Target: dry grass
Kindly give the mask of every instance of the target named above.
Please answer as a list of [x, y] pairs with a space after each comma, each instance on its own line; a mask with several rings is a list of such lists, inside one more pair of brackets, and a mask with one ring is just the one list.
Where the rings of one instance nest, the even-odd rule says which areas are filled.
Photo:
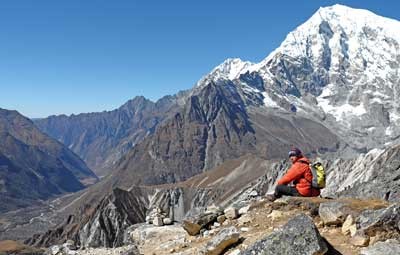
[[12, 253], [19, 254], [23, 254], [28, 253], [26, 254], [37, 252], [43, 252], [43, 250], [31, 247], [12, 240], [3, 240], [5, 241], [0, 241], [0, 253], [5, 253], [7, 254]]
[[6, 240], [4, 241], [0, 241], [0, 252], [21, 251], [19, 250], [21, 250], [25, 248], [25, 246], [15, 241], [10, 240]]
[[389, 203], [386, 201], [379, 200], [375, 199], [365, 200], [352, 199], [348, 198], [346, 199], [341, 199], [337, 200], [345, 203], [349, 205], [350, 208], [356, 211], [360, 212], [367, 209], [373, 209], [373, 210], [385, 208], [389, 206]]

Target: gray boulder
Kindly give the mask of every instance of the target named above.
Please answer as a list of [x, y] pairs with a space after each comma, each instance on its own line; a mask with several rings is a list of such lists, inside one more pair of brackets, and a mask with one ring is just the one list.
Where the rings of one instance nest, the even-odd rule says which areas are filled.
[[367, 210], [362, 212], [356, 220], [357, 224], [357, 228], [363, 231], [370, 236], [374, 236], [377, 231], [399, 231], [400, 213], [400, 203], [397, 203], [385, 208], [377, 210]]
[[311, 218], [303, 214], [301, 214], [293, 218], [285, 225], [282, 228], [275, 231], [270, 235], [256, 242], [243, 252], [242, 255], [263, 255], [288, 254], [320, 255], [325, 254], [328, 250], [327, 245], [319, 233]]
[[238, 209], [234, 207], [230, 207], [224, 210], [224, 215], [225, 213], [226, 218], [231, 219], [235, 219], [239, 216]]
[[319, 215], [326, 226], [327, 225], [339, 225], [343, 224], [348, 215], [353, 213], [353, 212], [345, 203], [339, 202], [328, 202], [326, 203], [321, 203], [319, 209]]
[[384, 242], [378, 242], [370, 247], [364, 248], [361, 250], [360, 255], [396, 255], [400, 254], [400, 244], [398, 240], [391, 239]]
[[182, 222], [182, 227], [186, 230], [189, 235], [197, 235], [200, 231], [203, 228], [211, 224], [216, 221], [216, 220], [219, 215], [217, 212], [207, 211], [204, 210], [200, 208], [199, 209], [193, 210], [185, 216], [185, 217]]
[[231, 227], [222, 229], [214, 238], [207, 243], [205, 250], [203, 253], [207, 255], [218, 255], [222, 253], [226, 248], [238, 242], [239, 240], [239, 234], [238, 230], [234, 227], [233, 226]]

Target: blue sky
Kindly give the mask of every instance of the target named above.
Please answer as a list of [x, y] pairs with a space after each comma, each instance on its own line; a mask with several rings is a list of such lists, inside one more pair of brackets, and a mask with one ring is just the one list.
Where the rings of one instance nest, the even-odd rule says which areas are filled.
[[42, 1], [38, 0], [2, 0], [0, 6], [0, 108], [17, 110], [28, 117], [44, 117], [54, 114], [65, 114], [100, 111], [115, 109], [131, 98], [142, 95], [152, 100], [190, 88], [204, 75], [227, 58], [236, 57], [255, 62], [260, 61], [282, 42], [286, 34], [305, 21], [320, 7], [340, 3], [351, 7], [368, 9], [380, 15], [400, 20], [400, 3], [396, 1], [335, 1], [299, 0], [267, 1], [263, 0], [243, 1], [228, 0], [178, 1], [146, 1], [124, 0], [115, 1], [87, 0]]

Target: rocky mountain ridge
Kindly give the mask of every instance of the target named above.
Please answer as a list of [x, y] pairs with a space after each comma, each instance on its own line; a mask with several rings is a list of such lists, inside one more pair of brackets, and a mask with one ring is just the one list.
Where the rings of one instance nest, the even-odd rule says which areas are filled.
[[[243, 84], [243, 76], [257, 77], [256, 84], [265, 84], [261, 86], [252, 86], [247, 81], [245, 90], [251, 90], [250, 97], [258, 97], [261, 105], [278, 110], [293, 111], [304, 114], [323, 123], [356, 149], [364, 151], [397, 143], [399, 136], [398, 122], [400, 114], [397, 99], [398, 93], [400, 57], [400, 39], [397, 32], [400, 28], [400, 21], [379, 16], [367, 10], [355, 9], [340, 5], [335, 5], [319, 9], [312, 17], [289, 34], [280, 46], [259, 63], [251, 63], [235, 59], [228, 59], [200, 81], [218, 80], [227, 77], [238, 84]], [[196, 85], [200, 87], [205, 84], [200, 82]]]
[[[155, 128], [166, 119], [171, 112], [181, 104], [177, 96], [166, 96], [156, 102], [155, 103], [143, 97], [136, 97], [115, 110], [95, 113], [90, 113], [67, 116], [63, 115], [57, 116], [53, 116], [43, 119], [36, 119], [35, 123], [41, 130], [64, 144], [80, 156], [97, 175], [102, 176], [106, 175], [117, 161], [127, 152], [148, 135], [154, 132]], [[177, 94], [179, 95], [186, 93], [182, 92]]]
[[0, 137], [1, 141], [0, 148], [0, 188], [1, 200], [0, 211], [2, 212], [30, 205], [53, 196], [68, 192], [73, 192], [84, 188], [84, 184], [92, 183], [98, 180], [96, 176], [84, 163], [80, 158], [70, 151], [63, 145], [40, 132], [30, 120], [24, 117], [17, 112], [0, 109]]
[[[368, 22], [354, 30], [351, 23], [342, 19], [356, 19], [360, 11], [337, 5], [319, 10], [312, 18], [289, 35], [280, 47], [259, 64], [242, 63], [231, 59], [202, 79], [195, 88], [180, 98], [181, 106], [149, 135], [131, 149], [116, 162], [114, 171], [99, 184], [88, 189], [76, 199], [76, 205], [91, 212], [85, 222], [80, 221], [62, 225], [58, 230], [33, 239], [31, 243], [57, 242], [57, 233], [63, 234], [59, 240], [72, 237], [83, 245], [92, 243], [110, 246], [118, 239], [114, 234], [129, 225], [120, 221], [124, 213], [113, 204], [105, 203], [105, 207], [96, 208], [112, 191], [133, 188], [141, 185], [173, 183], [187, 180], [190, 185], [195, 185], [190, 177], [199, 174], [199, 183], [207, 183], [217, 168], [229, 180], [226, 184], [223, 177], [216, 178], [205, 194], [200, 186], [195, 192], [202, 200], [192, 197], [185, 203], [190, 204], [201, 201], [213, 203], [217, 197], [227, 204], [240, 203], [242, 196], [250, 195], [253, 190], [260, 194], [272, 189], [275, 182], [287, 165], [278, 162], [293, 144], [300, 146], [308, 155], [322, 157], [328, 173], [328, 185], [324, 192], [326, 196], [355, 196], [371, 197], [394, 201], [398, 201], [398, 146], [397, 96], [398, 74], [398, 40], [392, 32], [387, 32], [382, 22], [370, 22], [368, 17], [376, 17], [370, 13], [362, 12], [367, 18], [359, 20]], [[232, 160], [248, 154], [252, 155], [252, 161], [272, 161], [261, 167], [268, 170], [255, 180], [241, 173], [251, 173], [238, 166], [223, 170]], [[132, 199], [143, 201], [146, 213], [152, 206], [147, 196]], [[113, 212], [106, 215], [102, 214], [102, 210], [111, 207]], [[112, 226], [103, 227], [99, 222], [115, 222]], [[383, 53], [377, 45], [385, 44], [386, 49]], [[225, 183], [227, 189], [214, 188]], [[239, 187], [233, 185], [235, 181], [244, 185]], [[153, 189], [152, 201], [163, 201], [155, 198]], [[389, 21], [396, 28], [398, 21]], [[173, 212], [182, 215], [182, 209]], [[71, 231], [71, 226], [80, 226]], [[191, 207], [183, 207], [185, 212]], [[245, 166], [247, 161], [241, 157]], [[95, 228], [82, 226], [100, 226]], [[138, 217], [137, 222], [143, 219]]]
[[[242, 207], [229, 207], [224, 210], [215, 205], [204, 208], [195, 208], [197, 212], [185, 217], [182, 224], [166, 225], [158, 225], [149, 223], [135, 224], [125, 231], [124, 245], [117, 249], [89, 248], [78, 250], [71, 239], [62, 246], [52, 246], [49, 250], [59, 252], [54, 254], [69, 254], [73, 252], [77, 254], [112, 254], [116, 251], [124, 251], [128, 254], [155, 254], [159, 255], [172, 254], [180, 255], [197, 254], [276, 254], [284, 251], [289, 254], [343, 254], [347, 255], [364, 254], [397, 254], [400, 249], [400, 230], [398, 226], [399, 216], [397, 212], [399, 204], [388, 204], [382, 201], [349, 199], [335, 200], [329, 200], [318, 198], [296, 198], [284, 197], [271, 203], [261, 197], [255, 196], [250, 199], [242, 201]], [[196, 225], [200, 226], [196, 232], [190, 232]]]
[[[118, 190], [112, 194], [126, 194], [120, 195], [118, 204], [100, 202], [97, 208], [92, 210], [93, 216], [82, 218], [77, 215], [87, 215], [81, 211], [74, 216], [74, 221], [63, 224], [55, 230], [31, 240], [30, 244], [48, 245], [54, 243], [71, 239], [81, 246], [90, 247], [97, 247], [102, 246], [113, 247], [122, 245], [122, 234], [117, 239], [115, 235], [106, 234], [110, 228], [117, 229], [119, 233], [123, 233], [134, 223], [144, 222], [144, 217], [152, 215], [152, 212], [158, 208], [173, 222], [181, 222], [193, 208], [217, 205], [223, 208], [232, 207], [244, 207], [243, 202], [267, 193], [273, 191], [276, 180], [282, 176], [289, 165], [287, 161], [277, 162], [273, 160], [266, 160], [249, 155], [237, 159], [228, 161], [214, 169], [193, 177], [181, 183], [155, 186], [139, 187], [133, 187], [128, 191]], [[349, 171], [365, 165], [370, 165], [372, 169], [385, 169], [386, 172], [396, 174], [398, 167], [396, 157], [400, 150], [397, 146], [373, 155], [367, 154], [357, 159], [323, 161], [327, 171], [327, 187], [323, 191], [323, 197], [333, 197], [337, 199], [359, 197], [357, 191], [362, 195], [363, 199], [381, 199], [383, 204], [386, 199], [392, 202], [399, 202], [399, 185], [392, 179], [392, 175], [382, 174], [376, 174], [375, 170], [368, 171], [365, 175], [360, 171], [357, 175], [357, 170]], [[138, 206], [131, 207], [129, 214], [124, 213], [126, 206], [135, 205], [132, 201], [140, 201], [144, 215], [134, 217], [130, 224], [120, 223], [111, 225], [105, 228], [96, 215], [103, 215], [102, 222], [119, 222], [119, 219], [129, 219], [129, 215], [137, 211]], [[108, 208], [113, 208], [114, 213], [106, 213]], [[110, 201], [107, 196], [103, 201]], [[90, 234], [91, 238], [84, 238]], [[80, 228], [71, 228], [78, 225]], [[85, 226], [95, 226], [90, 228]]]

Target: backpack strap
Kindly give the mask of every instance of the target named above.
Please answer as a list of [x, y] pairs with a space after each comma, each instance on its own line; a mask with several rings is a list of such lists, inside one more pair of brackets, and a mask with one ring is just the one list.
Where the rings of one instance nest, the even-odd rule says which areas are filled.
[[304, 160], [298, 160], [297, 162], [303, 163], [308, 165], [309, 167], [310, 163]]
[[[310, 164], [310, 163], [304, 160], [299, 160], [296, 162], [299, 162], [307, 165], [310, 169], [311, 172], [312, 170]], [[312, 186], [312, 180], [310, 181], [305, 178], [304, 179], [308, 182], [309, 182], [311, 189], [315, 188]]]

